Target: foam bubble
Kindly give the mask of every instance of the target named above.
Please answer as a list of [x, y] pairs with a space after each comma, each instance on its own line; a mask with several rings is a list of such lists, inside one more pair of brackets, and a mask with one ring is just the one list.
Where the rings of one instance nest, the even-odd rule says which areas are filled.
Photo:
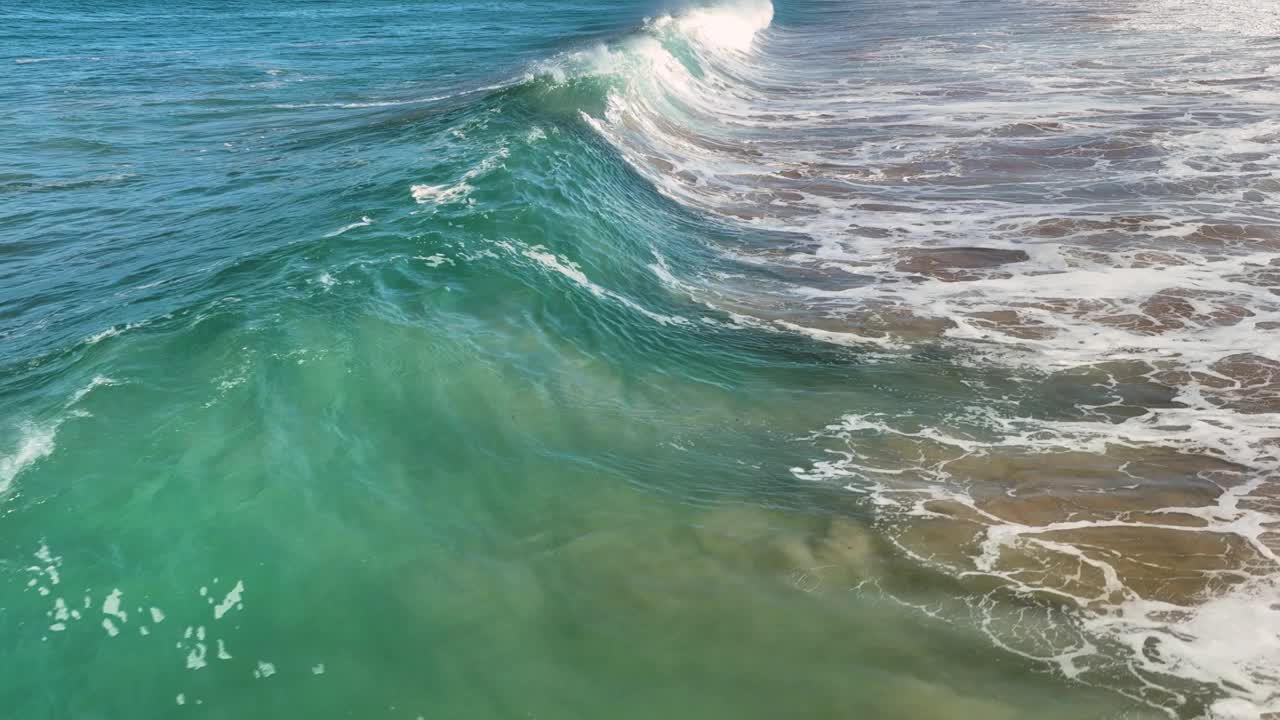
[[0, 494], [7, 492], [18, 474], [42, 459], [51, 455], [55, 448], [54, 441], [58, 425], [39, 425], [30, 423], [21, 427], [19, 440], [16, 447], [11, 454], [0, 457]]
[[[548, 251], [543, 246], [538, 245], [530, 247], [526, 247], [519, 252], [524, 256], [540, 265], [569, 279], [598, 297], [611, 299], [663, 325], [680, 325], [689, 323], [686, 318], [653, 312], [627, 297], [598, 285], [589, 279], [576, 263], [563, 259]], [[508, 243], [506, 247], [514, 252], [515, 246]]]
[[1206, 32], [1267, 37], [1280, 35], [1280, 7], [1269, 0], [1153, 0], [1142, 5], [1123, 22], [1127, 27], [1143, 32]]
[[104, 601], [102, 607], [102, 613], [113, 617], [117, 619], [122, 623], [127, 622], [127, 611], [122, 608], [121, 601], [123, 594], [119, 588], [115, 588]]
[[440, 254], [434, 254], [427, 256], [414, 256], [414, 259], [421, 260], [429, 267], [436, 268], [446, 264], [454, 264], [450, 258]]
[[411, 186], [411, 196], [420, 204], [445, 205], [458, 202], [467, 201], [467, 197], [474, 189], [470, 182], [502, 166], [504, 160], [510, 156], [510, 149], [504, 146], [483, 159], [464, 173], [460, 181], [453, 184], [432, 185], [418, 184]]
[[[972, 411], [993, 437], [881, 415], [850, 415], [815, 436], [839, 440], [831, 458], [793, 471], [804, 480], [840, 483], [867, 498], [885, 532], [906, 554], [956, 577], [996, 579], [1011, 595], [1002, 601], [987, 593], [970, 606], [995, 645], [1056, 666], [1066, 677], [1109, 685], [1124, 677], [1137, 688], [1149, 684], [1186, 701], [1185, 690], [1166, 689], [1159, 678], [1175, 677], [1198, 684], [1231, 706], [1276, 710], [1275, 679], [1280, 676], [1279, 556], [1268, 536], [1278, 519], [1268, 494], [1279, 473], [1280, 415], [1249, 416], [1255, 426], [1244, 429], [1229, 411], [1210, 421], [1201, 409], [1171, 407], [1118, 423], [1012, 418], [983, 408]], [[1050, 621], [1054, 631], [1007, 624], [998, 616], [1014, 597], [1045, 597], [1068, 610], [1063, 619]], [[1097, 675], [1097, 657], [1119, 659], [1124, 675]], [[1180, 467], [1187, 478], [1172, 486], [1157, 479]], [[1167, 701], [1139, 693], [1145, 700], [1164, 707]]]
[[360, 220], [349, 224], [328, 233], [324, 237], [328, 238], [339, 236], [351, 230], [371, 225], [374, 222], [373, 219], [367, 216], [362, 216]]
[[[16, 446], [11, 454], [0, 457], [0, 496], [8, 491], [19, 474], [43, 459], [51, 455], [56, 448], [55, 439], [60, 426], [69, 419], [86, 417], [90, 414], [85, 411], [73, 409], [49, 422], [42, 423], [26, 422], [19, 426], [19, 438]], [[64, 406], [69, 408], [82, 400], [96, 388], [118, 384], [115, 380], [98, 374], [86, 386], [74, 392]]]
[[215, 620], [219, 620], [234, 607], [239, 606], [242, 602], [242, 595], [245, 589], [242, 580], [238, 580], [235, 585], [214, 608], [214, 616]]
[[421, 204], [432, 204], [441, 205], [462, 200], [471, 192], [472, 187], [463, 181], [454, 185], [433, 185], [419, 184], [411, 186], [411, 194], [415, 201]]
[[68, 406], [74, 405], [82, 400], [98, 387], [119, 385], [118, 381], [106, 376], [100, 375], [96, 375], [86, 386], [76, 391], [67, 403]]

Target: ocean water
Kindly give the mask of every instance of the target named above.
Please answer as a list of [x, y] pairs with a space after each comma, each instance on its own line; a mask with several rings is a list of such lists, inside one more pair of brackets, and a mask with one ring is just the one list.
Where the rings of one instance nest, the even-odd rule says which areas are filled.
[[508, 718], [1247, 719], [1280, 714], [1280, 6], [1269, 0], [736, 0], [679, 4], [648, 0], [191, 2], [8, 1], [0, 10], [0, 639], [6, 651], [0, 705], [10, 718]]

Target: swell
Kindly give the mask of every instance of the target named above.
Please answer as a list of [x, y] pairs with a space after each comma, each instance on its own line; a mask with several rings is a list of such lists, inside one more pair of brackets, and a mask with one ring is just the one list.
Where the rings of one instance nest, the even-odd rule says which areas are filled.
[[[373, 124], [321, 122], [294, 147], [339, 151], [350, 142], [411, 138], [429, 159], [402, 175], [339, 191], [371, 207], [305, 237], [227, 257], [226, 248], [247, 229], [228, 223], [206, 257], [218, 260], [198, 276], [145, 275], [130, 286], [145, 298], [134, 317], [40, 342], [102, 354], [133, 332], [187, 332], [206, 339], [294, 302], [316, 315], [350, 313], [353, 299], [395, 321], [413, 293], [461, 291], [477, 276], [502, 275], [515, 298], [538, 297], [556, 318], [573, 317], [674, 374], [682, 357], [698, 355], [706, 366], [698, 381], [731, 384], [733, 355], [747, 355], [809, 372], [811, 383], [840, 382], [851, 358], [910, 367], [893, 381], [925, 388], [898, 412], [843, 408], [804, 439], [816, 457], [791, 471], [798, 480], [848, 488], [901, 551], [971, 591], [944, 612], [971, 620], [999, 646], [1043, 662], [1080, 681], [1111, 687], [1178, 716], [1244, 717], [1273, 707], [1274, 659], [1223, 619], [1246, 611], [1250, 633], [1276, 623], [1272, 483], [1277, 470], [1274, 350], [1256, 341], [1280, 325], [1275, 286], [1277, 217], [1255, 198], [1273, 199], [1277, 137], [1248, 62], [1219, 56], [1172, 81], [1141, 69], [1084, 56], [1064, 39], [1050, 62], [994, 30], [964, 34], [964, 17], [924, 20], [936, 34], [869, 41], [838, 23], [819, 31], [772, 27], [773, 6], [758, 2], [698, 9], [650, 20], [638, 33], [538, 62], [513, 80], [453, 95], [288, 110], [349, 110]], [[6, 483], [53, 448], [33, 429], [0, 469]], [[1223, 563], [1205, 568], [1147, 554], [1159, 541]], [[936, 373], [973, 390], [927, 398]], [[315, 204], [335, 192], [333, 183], [303, 193]], [[877, 390], [887, 407], [909, 392]], [[1234, 115], [1211, 113], [1213, 101], [1231, 105]], [[1185, 573], [1199, 580], [1171, 587]]]

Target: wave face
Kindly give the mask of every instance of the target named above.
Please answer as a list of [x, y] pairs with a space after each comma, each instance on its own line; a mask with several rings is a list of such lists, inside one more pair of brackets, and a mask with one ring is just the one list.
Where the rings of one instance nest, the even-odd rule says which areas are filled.
[[0, 702], [23, 716], [168, 715], [177, 703], [245, 717], [417, 715], [459, 717], [650, 717], [1257, 718], [1280, 712], [1280, 127], [1280, 48], [1267, 4], [1034, 0], [923, 3], [742, 0], [665, 9], [646, 3], [448, 3], [428, 14], [413, 4], [296, 2], [265, 10], [234, 4], [193, 8], [205, 30], [179, 43], [193, 17], [143, 3], [106, 14], [71, 4], [18, 10], [0, 98], [19, 131], [0, 143], [13, 168], [0, 174], [0, 521], [10, 539], [0, 621], [31, 665], [0, 681]]

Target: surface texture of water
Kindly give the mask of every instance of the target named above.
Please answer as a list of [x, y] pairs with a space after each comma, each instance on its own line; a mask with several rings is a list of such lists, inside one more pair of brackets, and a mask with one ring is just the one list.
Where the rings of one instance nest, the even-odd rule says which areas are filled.
[[0, 17], [0, 585], [0, 634], [12, 660], [0, 680], [0, 706], [14, 717], [405, 718], [1257, 718], [1280, 710], [1280, 508], [1280, 10], [1267, 0], [829, 2], [471, 2], [93, 3], [6, 4]]

